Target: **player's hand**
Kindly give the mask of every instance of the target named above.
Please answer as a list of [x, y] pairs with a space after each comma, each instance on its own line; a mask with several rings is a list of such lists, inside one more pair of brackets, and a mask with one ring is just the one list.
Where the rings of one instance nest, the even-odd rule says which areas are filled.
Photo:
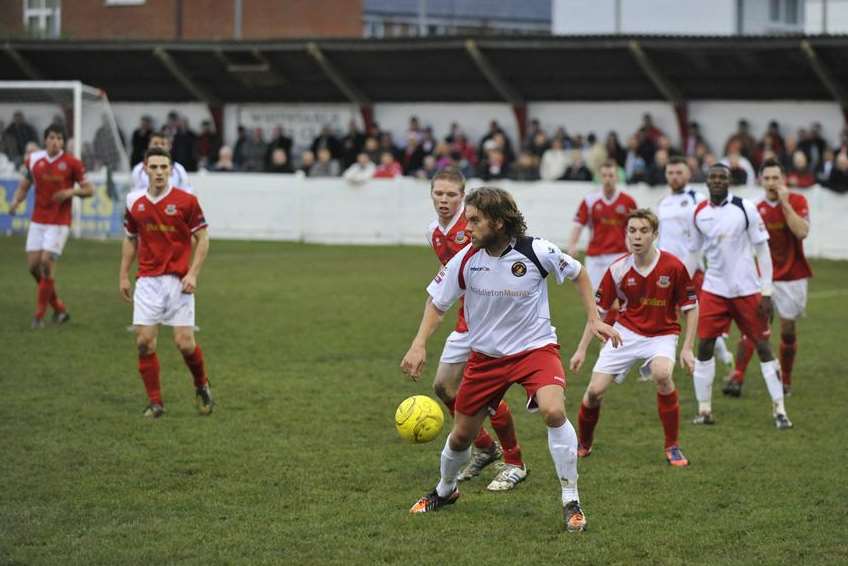
[[186, 294], [192, 294], [196, 290], [197, 284], [197, 279], [195, 275], [188, 273], [182, 280], [182, 292]]
[[784, 185], [781, 185], [776, 188], [777, 195], [780, 202], [784, 203], [788, 202], [789, 195], [790, 193], [788, 188]]
[[693, 353], [691, 349], [687, 348], [683, 348], [680, 353], [680, 367], [687, 370], [691, 376], [694, 372], [695, 362], [695, 358]]
[[773, 305], [772, 300], [770, 296], [762, 296], [758, 308], [758, 313], [763, 320], [767, 320], [770, 324], [773, 320]]
[[404, 357], [400, 366], [403, 372], [408, 375], [413, 381], [417, 381], [423, 370], [426, 359], [426, 351], [424, 347], [413, 344]]
[[74, 189], [66, 189], [56, 192], [52, 197], [54, 201], [60, 203], [72, 198], [74, 193]]
[[590, 328], [595, 337], [596, 337], [603, 342], [607, 342], [607, 340], [611, 340], [613, 348], [615, 348], [621, 345], [623, 341], [619, 333], [611, 326], [598, 319], [596, 319], [590, 323]]
[[130, 281], [128, 277], [121, 277], [120, 279], [119, 288], [121, 295], [126, 302], [133, 303], [132, 294], [132, 286]]
[[569, 367], [572, 372], [577, 373], [581, 368], [585, 360], [586, 355], [586, 351], [577, 350], [572, 356], [569, 363]]

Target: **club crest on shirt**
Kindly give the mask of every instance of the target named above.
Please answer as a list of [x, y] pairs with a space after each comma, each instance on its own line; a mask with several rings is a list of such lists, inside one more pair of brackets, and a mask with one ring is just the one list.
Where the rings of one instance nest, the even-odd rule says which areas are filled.
[[65, 171], [67, 168], [67, 164], [63, 162], [60, 162], [57, 167], [60, 171]]
[[657, 285], [662, 288], [666, 288], [670, 286], [670, 277], [666, 275], [661, 275], [658, 279]]
[[633, 277], [628, 277], [626, 281], [626, 285], [629, 286], [635, 286], [636, 284], [635, 278]]
[[145, 206], [142, 202], [142, 204], [139, 204], [138, 209], [141, 212], [145, 211]]
[[176, 215], [177, 213], [177, 209], [175, 204], [168, 204], [165, 208], [164, 212], [168, 215]]
[[624, 205], [618, 205], [615, 209], [616, 212], [620, 214], [624, 214], [626, 213], [626, 209]]
[[522, 277], [527, 273], [527, 268], [525, 264], [521, 261], [517, 261], [512, 265], [511, 270], [512, 274], [517, 277]]
[[457, 244], [462, 244], [466, 242], [467, 240], [467, 235], [465, 231], [458, 231], [455, 236], [455, 239], [454, 239]]

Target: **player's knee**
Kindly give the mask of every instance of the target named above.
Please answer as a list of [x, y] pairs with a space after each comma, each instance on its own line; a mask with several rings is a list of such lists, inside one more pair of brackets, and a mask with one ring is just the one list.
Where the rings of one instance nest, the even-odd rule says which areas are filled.
[[594, 386], [590, 384], [585, 394], [584, 398], [587, 402], [587, 406], [591, 408], [597, 407], [602, 401], [604, 396], [605, 391], [603, 387]]
[[796, 335], [793, 328], [791, 331], [785, 331], [781, 333], [781, 342], [784, 344], [794, 344], [796, 341]]
[[540, 406], [539, 409], [546, 426], [555, 428], [561, 426], [566, 421], [564, 407], [560, 404], [551, 404], [553, 405]]
[[194, 337], [190, 335], [187, 336], [183, 335], [175, 335], [174, 337], [175, 343], [178, 349], [181, 353], [185, 355], [189, 355], [195, 351], [196, 345]]
[[156, 349], [156, 339], [148, 337], [139, 337], [137, 340], [137, 347], [139, 356], [144, 356], [149, 355], [155, 353]]
[[477, 435], [478, 431], [470, 429], [466, 427], [458, 426], [456, 424], [450, 434], [450, 445], [453, 450], [463, 450], [471, 445]]
[[673, 367], [672, 365], [663, 363], [665, 364], [651, 364], [651, 373], [655, 382], [665, 384], [672, 381]]
[[438, 398], [446, 404], [448, 404], [456, 397], [456, 392], [451, 389], [446, 383], [439, 381], [433, 382], [433, 388], [434, 392]]
[[762, 340], [756, 343], [756, 347], [757, 353], [760, 359], [764, 359], [769, 360], [773, 358], [773, 356], [770, 345], [768, 340]]

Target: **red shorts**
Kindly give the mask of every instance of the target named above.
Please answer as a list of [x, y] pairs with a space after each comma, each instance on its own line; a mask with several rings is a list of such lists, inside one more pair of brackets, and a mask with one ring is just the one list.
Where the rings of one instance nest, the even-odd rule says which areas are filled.
[[552, 344], [539, 348], [500, 358], [494, 358], [472, 351], [465, 368], [462, 381], [455, 400], [455, 410], [469, 416], [475, 415], [487, 405], [492, 412], [497, 407], [505, 393], [513, 383], [520, 383], [524, 388], [528, 397], [528, 409], [532, 410], [536, 409], [535, 394], [542, 386], [555, 385], [565, 388], [565, 372], [561, 362], [558, 345]]
[[717, 338], [729, 330], [731, 321], [735, 321], [741, 332], [758, 342], [769, 337], [770, 329], [768, 322], [760, 316], [758, 307], [762, 296], [758, 293], [741, 297], [727, 298], [702, 290], [699, 299], [699, 310], [698, 335], [700, 339], [706, 339]]

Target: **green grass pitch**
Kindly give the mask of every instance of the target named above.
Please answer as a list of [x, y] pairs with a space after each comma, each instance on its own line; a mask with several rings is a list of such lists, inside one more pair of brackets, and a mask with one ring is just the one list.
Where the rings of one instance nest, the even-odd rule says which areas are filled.
[[[0, 564], [129, 564], [152, 563], [225, 564], [821, 564], [842, 562], [848, 554], [848, 490], [846, 480], [848, 382], [845, 375], [846, 262], [815, 261], [808, 317], [801, 321], [794, 394], [786, 403], [796, 429], [778, 433], [771, 421], [767, 393], [754, 360], [742, 399], [724, 399], [719, 392], [720, 372], [713, 396], [718, 425], [704, 429], [689, 424], [695, 408], [691, 379], [678, 370], [682, 409], [681, 442], [692, 467], [674, 470], [664, 462], [654, 387], [633, 379], [611, 389], [603, 408], [593, 455], [580, 463], [580, 490], [591, 530], [575, 536], [562, 532], [558, 487], [540, 418], [523, 410], [523, 390], [514, 387], [508, 394], [531, 475], [514, 492], [491, 494], [484, 487], [495, 471], [462, 486], [463, 497], [455, 506], [431, 515], [409, 517], [407, 509], [438, 480], [438, 456], [448, 428], [430, 445], [405, 445], [393, 430], [393, 412], [400, 401], [411, 394], [427, 394], [443, 341], [452, 326], [453, 313], [430, 343], [428, 368], [422, 383], [409, 383], [397, 367], [419, 323], [427, 283], [437, 268], [432, 252], [424, 248], [319, 246], [295, 244], [214, 241], [198, 290], [199, 335], [218, 405], [209, 419], [195, 415], [191, 379], [165, 328], [158, 340], [167, 416], [153, 423], [140, 417], [145, 401], [129, 324], [132, 310], [118, 296], [119, 242], [71, 241], [60, 263], [56, 284], [74, 319], [66, 327], [29, 330], [36, 289], [25, 268], [22, 238], [1, 238], [0, 257]], [[552, 313], [567, 362], [582, 328], [582, 315], [573, 287], [551, 288]], [[595, 345], [583, 373], [569, 376], [567, 410], [573, 422], [597, 349]]]

